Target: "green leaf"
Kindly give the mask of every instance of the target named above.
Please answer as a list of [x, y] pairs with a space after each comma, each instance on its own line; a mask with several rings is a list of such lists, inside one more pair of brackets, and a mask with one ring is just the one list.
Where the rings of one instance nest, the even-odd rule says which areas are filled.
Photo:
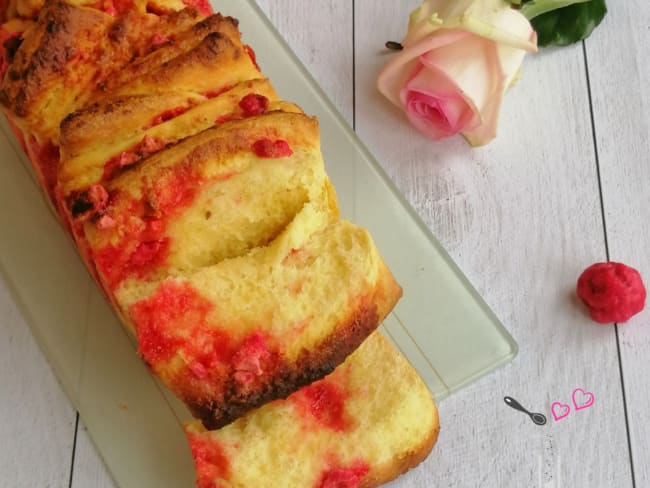
[[543, 14], [532, 19], [531, 23], [538, 33], [538, 46], [557, 45], [562, 46], [577, 42], [588, 37], [595, 27], [599, 25], [607, 12], [605, 0], [591, 0], [587, 2], [578, 3]]

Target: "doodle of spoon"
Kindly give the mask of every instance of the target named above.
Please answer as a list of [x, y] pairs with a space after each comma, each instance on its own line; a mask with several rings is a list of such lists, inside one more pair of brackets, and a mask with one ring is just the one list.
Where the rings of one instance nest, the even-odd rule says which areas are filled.
[[547, 421], [546, 417], [540, 413], [532, 413], [528, 411], [519, 403], [511, 397], [507, 396], [504, 398], [504, 402], [512, 408], [518, 410], [527, 414], [536, 425], [545, 425]]

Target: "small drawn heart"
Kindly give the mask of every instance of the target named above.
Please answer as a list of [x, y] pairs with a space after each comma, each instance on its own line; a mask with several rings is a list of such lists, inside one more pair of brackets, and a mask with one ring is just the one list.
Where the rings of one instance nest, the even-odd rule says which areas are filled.
[[566, 404], [563, 404], [559, 402], [554, 402], [551, 407], [551, 412], [554, 419], [556, 421], [560, 420], [568, 416], [570, 412], [570, 406]]
[[594, 402], [594, 396], [592, 392], [585, 391], [581, 388], [576, 388], [572, 393], [572, 398], [573, 404], [576, 410], [584, 409], [590, 407]]

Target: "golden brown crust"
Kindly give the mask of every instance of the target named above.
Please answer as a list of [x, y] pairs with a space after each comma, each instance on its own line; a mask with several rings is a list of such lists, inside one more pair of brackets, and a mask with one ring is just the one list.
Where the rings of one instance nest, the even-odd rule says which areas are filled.
[[388, 269], [382, 261], [379, 278], [370, 298], [360, 300], [356, 309], [352, 311], [348, 319], [342, 322], [334, 333], [314, 348], [303, 350], [295, 363], [284, 363], [275, 373], [268, 383], [244, 396], [232, 380], [220, 406], [214, 399], [202, 400], [200, 394], [186, 390], [178, 392], [190, 408], [194, 416], [202, 421], [205, 427], [210, 430], [219, 428], [231, 422], [245, 413], [270, 401], [283, 399], [296, 390], [328, 375], [352, 353], [380, 324], [401, 296], [401, 289]]
[[214, 173], [218, 174], [221, 166], [238, 153], [251, 151], [252, 143], [262, 138], [283, 139], [297, 146], [318, 147], [318, 123], [316, 118], [299, 113], [272, 112], [266, 114], [229, 122], [206, 131], [175, 146], [153, 156], [131, 171], [126, 172], [107, 185], [109, 190], [133, 187], [133, 183], [138, 184], [141, 179], [152, 179], [161, 169], [177, 165], [186, 165], [194, 167], [203, 175], [207, 177]]
[[[162, 143], [160, 149], [213, 127], [216, 120], [244, 117], [239, 103], [243, 97], [251, 93], [260, 94], [270, 100], [269, 110], [278, 107], [288, 111], [291, 107], [276, 101], [276, 94], [267, 79], [257, 79], [240, 83], [218, 96], [208, 100], [204, 96], [188, 92], [168, 93], [149, 95], [117, 96], [89, 106], [68, 116], [63, 122], [61, 130], [61, 168], [59, 172], [59, 180], [64, 195], [99, 181], [104, 175], [104, 170], [109, 161], [124, 152], [133, 151], [145, 136]], [[171, 113], [169, 120], [153, 122], [164, 113]], [[130, 163], [131, 166], [144, 155]]]
[[106, 138], [110, 128], [126, 134], [143, 126], [156, 114], [164, 111], [167, 106], [172, 107], [188, 104], [188, 96], [184, 93], [167, 93], [156, 95], [142, 95], [120, 96], [104, 99], [100, 102], [96, 102], [70, 114], [61, 123], [61, 147], [72, 157], [76, 156], [79, 151], [85, 147], [92, 149], [96, 142]]
[[[133, 10], [143, 13], [149, 10], [149, 4], [155, 3], [161, 6], [159, 10], [173, 11], [183, 8], [183, 3], [179, 0], [139, 0], [129, 0], [129, 2], [116, 2], [101, 0], [68, 0], [70, 4], [78, 7], [83, 6], [105, 11], [112, 9], [117, 13], [116, 8], [116, 3], [120, 10], [119, 14], [124, 14], [123, 9], [129, 7], [129, 3]], [[45, 4], [44, 0], [5, 0], [6, 10], [4, 19], [22, 18], [32, 19], [36, 17]]]
[[[72, 101], [86, 86], [97, 70], [95, 65], [85, 62], [75, 62], [82, 52], [94, 52], [103, 44], [102, 39], [112, 23], [112, 17], [93, 9], [75, 8], [62, 1], [54, 0], [48, 3], [40, 13], [37, 23], [23, 35], [23, 41], [14, 58], [0, 88], [0, 101], [18, 117], [27, 119], [28, 126], [38, 127], [37, 123], [46, 124], [50, 132], [54, 131], [63, 117], [69, 110]], [[45, 113], [48, 103], [56, 96], [58, 108], [54, 113], [60, 116], [52, 117]]]
[[379, 271], [378, 284], [375, 293], [374, 300], [377, 305], [378, 313], [381, 323], [394, 307], [402, 295], [402, 289], [382, 259], [379, 265]]
[[[185, 426], [197, 463], [198, 483], [208, 485], [218, 479], [233, 486], [249, 486], [252, 479], [265, 477], [265, 486], [277, 487], [292, 486], [337, 486], [336, 481], [347, 482], [346, 486], [374, 487], [390, 481], [423, 461], [431, 451], [439, 433], [439, 421], [436, 407], [430, 393], [415, 371], [380, 333], [373, 333], [335, 372], [309, 387], [298, 391], [285, 401], [274, 402], [251, 412], [220, 430], [207, 431], [198, 421]], [[222, 471], [201, 453], [213, 451], [220, 453], [220, 457], [231, 469]], [[305, 408], [304, 398], [312, 399], [315, 391], [320, 391], [317, 411], [311, 409], [312, 403], [308, 401]], [[347, 424], [332, 424], [321, 420], [343, 419], [347, 417]]]
[[[194, 9], [188, 9], [162, 17], [130, 11], [116, 19], [94, 8], [76, 7], [59, 0], [47, 0], [35, 24], [23, 34], [23, 40], [0, 87], [0, 101], [18, 120], [14, 120], [36, 135], [39, 141], [50, 140], [58, 144], [58, 127], [66, 115], [84, 106], [92, 97], [97, 87], [105, 86], [111, 78], [137, 59], [185, 37], [183, 32], [188, 32], [196, 37], [215, 21], [195, 23], [204, 17]], [[201, 25], [196, 34], [193, 25]]]
[[259, 388], [249, 392], [243, 392], [231, 379], [225, 390], [223, 400], [214, 399], [204, 400], [194, 392], [185, 390], [177, 392], [189, 407], [195, 417], [200, 420], [207, 429], [212, 430], [222, 427], [251, 410], [273, 400], [283, 399], [296, 390], [328, 375], [378, 327], [379, 322], [375, 304], [364, 304], [352, 314], [351, 318], [339, 327], [336, 332], [317, 347], [303, 351], [296, 363], [284, 363], [270, 380]]
[[[206, 16], [194, 8], [188, 7], [181, 10], [174, 11], [162, 16], [155, 16], [157, 24], [156, 28], [157, 32], [169, 36], [183, 35], [181, 34], [191, 28], [202, 23]], [[128, 15], [135, 14], [141, 17], [142, 13], [128, 12], [122, 18], [125, 23], [129, 24]]]
[[[216, 88], [259, 77], [259, 73], [248, 56], [226, 35], [219, 32], [214, 32], [207, 35], [196, 48], [184, 53], [120, 87], [116, 90], [116, 94], [149, 94], [170, 91], [191, 91], [199, 93], [204, 93]], [[124, 70], [125, 76], [130, 76], [129, 70]], [[106, 90], [111, 92], [111, 82]]]
[[42, 11], [36, 24], [23, 35], [23, 41], [8, 71], [7, 78], [3, 81], [0, 96], [4, 104], [20, 117], [26, 115], [36, 95], [48, 88], [49, 80], [53, 73], [61, 74], [73, 55], [72, 48], [93, 29], [97, 31], [99, 39], [112, 23], [110, 16], [93, 9], [77, 9], [62, 1], [51, 1]]
[[[240, 120], [231, 121], [205, 131], [151, 156], [106, 184], [107, 190], [126, 190], [133, 194], [137, 194], [142, 181], [150, 181], [158, 177], [167, 168], [174, 166], [193, 167], [201, 176], [210, 177], [219, 174], [223, 165], [236, 154], [251, 151], [252, 144], [261, 138], [283, 139], [296, 146], [318, 147], [318, 123], [316, 119], [300, 113], [272, 112]], [[86, 168], [81, 173], [77, 167], [63, 163], [59, 175], [59, 180], [62, 186], [62, 193], [66, 196], [100, 181], [103, 169], [96, 170], [94, 175]]]
[[[116, 71], [99, 85], [99, 90], [95, 95], [95, 99], [100, 99], [112, 93], [125, 94], [149, 94], [163, 92], [185, 91], [185, 88], [172, 82], [182, 76], [179, 71], [209, 67], [221, 63], [228, 63], [234, 52], [239, 56], [243, 52], [235, 19], [215, 14], [205, 19], [184, 31], [173, 33], [161, 34], [161, 44], [153, 51], [130, 63], [123, 70]], [[213, 73], [202, 72], [203, 78], [209, 80], [211, 88], [221, 80]], [[164, 86], [157, 86], [158, 81], [164, 83]], [[255, 75], [255, 71], [250, 72]]]

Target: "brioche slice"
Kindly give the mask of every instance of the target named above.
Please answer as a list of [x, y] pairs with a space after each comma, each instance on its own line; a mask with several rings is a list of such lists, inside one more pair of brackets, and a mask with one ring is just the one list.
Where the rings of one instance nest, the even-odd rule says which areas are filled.
[[178, 33], [189, 28], [201, 19], [198, 12], [192, 9], [162, 17], [129, 11], [117, 19], [94, 8], [76, 7], [60, 0], [47, 0], [35, 23], [22, 33], [18, 48], [7, 51], [9, 67], [0, 85], [0, 102], [4, 105], [6, 114], [32, 162], [37, 178], [55, 207], [62, 213], [56, 193], [59, 156], [59, 128], [62, 121], [68, 114], [83, 107], [91, 99], [97, 88], [103, 86], [105, 80], [121, 70], [134, 59], [160, 47], [159, 39], [174, 39]]
[[124, 95], [150, 94], [174, 91], [194, 91], [198, 93], [207, 93], [216, 91], [239, 82], [260, 77], [259, 70], [241, 42], [236, 19], [215, 14], [209, 17], [191, 29], [183, 36], [163, 42], [158, 49], [129, 64], [123, 69], [106, 80], [99, 95], [109, 94]]
[[0, 99], [10, 110], [20, 127], [38, 135], [38, 142], [49, 140], [57, 144], [59, 126], [64, 117], [86, 104], [98, 86], [104, 86], [108, 79], [120, 72], [135, 59], [162, 47], [161, 39], [174, 39], [178, 34], [200, 20], [199, 14], [195, 11], [172, 14], [166, 18], [153, 15], [144, 15], [131, 11], [117, 19], [93, 8], [77, 7], [60, 0], [48, 0], [35, 23], [24, 33], [20, 47], [16, 52], [0, 90]]
[[[122, 15], [132, 10], [138, 11], [143, 14], [146, 12], [169, 13], [183, 9], [191, 3], [200, 3], [188, 1], [186, 3], [180, 0], [68, 0], [71, 5], [89, 7], [101, 10], [113, 16]], [[18, 17], [30, 19], [36, 17], [45, 4], [44, 0], [3, 0], [0, 5], [4, 5], [4, 18], [0, 17], [0, 21], [8, 20]]]
[[[61, 125], [61, 162], [58, 175], [60, 190], [64, 199], [73, 191], [81, 191], [92, 184], [111, 178], [116, 172], [165, 147], [227, 120], [261, 113], [266, 110], [301, 111], [292, 104], [279, 102], [268, 80], [262, 78], [255, 64], [241, 43], [236, 20], [215, 13], [177, 36], [161, 40], [160, 46], [145, 56], [136, 59], [101, 83], [100, 90], [95, 93], [95, 102], [67, 116]], [[260, 97], [256, 104], [244, 103], [247, 95]]]
[[[253, 248], [267, 244], [277, 237], [309, 202], [321, 216], [322, 226], [339, 217], [335, 197], [325, 173], [321, 154], [316, 120], [299, 113], [274, 112], [228, 123], [200, 134], [162, 151], [103, 186], [95, 185], [74, 197], [69, 205], [72, 216], [83, 225], [79, 241], [85, 244], [107, 290], [116, 290], [125, 279], [158, 280], [168, 275], [192, 272], [225, 259], [240, 256]], [[260, 156], [255, 150], [256, 143], [267, 140], [283, 141], [290, 152], [274, 157]], [[79, 177], [86, 178], [89, 174], [83, 171]]]
[[200, 488], [231, 487], [300, 488], [373, 487], [393, 479], [422, 461], [430, 452], [437, 438], [439, 427], [437, 411], [429, 391], [412, 367], [377, 331], [372, 335], [329, 376], [294, 393], [286, 399], [267, 404], [219, 430], [206, 431], [199, 422], [187, 425], [186, 430], [197, 472], [197, 483]]
[[2, 83], [0, 96], [16, 117], [21, 119], [21, 125], [39, 132], [43, 140], [54, 139], [61, 121], [76, 105], [76, 99], [84, 94], [99, 69], [98, 59], [84, 59], [84, 54], [93, 53], [93, 58], [106, 42], [113, 18], [94, 9], [76, 8], [62, 1], [50, 1], [42, 11], [36, 23], [23, 34], [23, 40]]
[[212, 98], [192, 92], [176, 92], [152, 95], [118, 96], [90, 106], [67, 117], [61, 126], [61, 158], [59, 174], [59, 183], [63, 197], [115, 176], [120, 172], [134, 165], [152, 153], [219, 124], [249, 116], [278, 110], [300, 112], [298, 106], [277, 100], [277, 96], [267, 79], [255, 79], [240, 83]]
[[367, 232], [345, 221], [338, 221], [312, 234], [313, 220], [322, 216], [322, 212], [305, 212], [300, 213], [283, 233], [268, 246], [254, 249], [244, 256], [226, 260], [183, 277], [168, 278], [156, 284], [129, 280], [115, 292], [116, 299], [137, 336], [140, 354], [164, 383], [182, 399], [207, 428], [218, 428], [265, 402], [284, 397], [300, 387], [326, 375], [341, 362], [379, 325], [401, 294], [401, 290], [379, 256]]
[[56, 174], [59, 156], [58, 147], [52, 142], [57, 136], [59, 123], [74, 105], [74, 100], [90, 81], [95, 71], [90, 65], [79, 67], [77, 52], [84, 50], [91, 50], [106, 33], [112, 21], [110, 17], [92, 9], [76, 9], [62, 2], [52, 2], [41, 13], [39, 21], [30, 26], [21, 36], [22, 40], [19, 48], [9, 55], [10, 65], [0, 87], [0, 99], [5, 107], [5, 111], [15, 131], [20, 137], [31, 162], [37, 179], [55, 207]]

